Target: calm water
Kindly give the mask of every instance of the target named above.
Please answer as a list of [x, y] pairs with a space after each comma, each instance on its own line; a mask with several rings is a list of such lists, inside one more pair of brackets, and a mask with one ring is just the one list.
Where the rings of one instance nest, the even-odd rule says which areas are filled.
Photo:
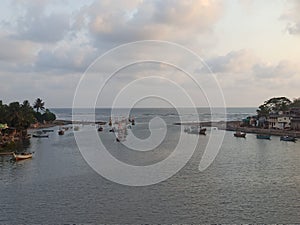
[[[248, 134], [246, 139], [233, 138], [233, 132], [227, 132], [221, 149], [215, 160], [207, 170], [201, 172], [197, 169], [207, 142], [211, 135], [209, 130], [206, 136], [200, 136], [199, 144], [192, 158], [186, 166], [171, 178], [158, 184], [144, 187], [130, 187], [117, 184], [105, 179], [92, 170], [83, 159], [75, 141], [73, 132], [68, 130], [64, 136], [59, 136], [55, 130], [48, 139], [32, 139], [28, 150], [36, 152], [33, 159], [19, 162], [12, 162], [9, 157], [0, 157], [0, 223], [151, 223], [293, 223], [300, 222], [300, 143], [281, 142], [278, 137], [272, 137], [272, 140], [257, 140], [255, 135]], [[168, 122], [168, 133], [164, 142], [148, 155], [135, 155], [123, 148], [121, 144], [113, 141], [114, 137], [112, 133], [107, 132], [107, 127], [99, 137], [106, 143], [113, 155], [121, 160], [134, 164], [147, 164], [155, 162], [167, 157], [170, 153], [180, 133], [179, 127], [171, 126], [171, 121], [179, 119], [172, 111], [165, 110], [149, 112], [135, 113], [137, 124], [132, 130], [136, 135], [142, 137], [149, 135], [147, 128], [147, 121], [157, 114], [164, 114], [163, 118]], [[96, 128], [93, 126], [87, 125], [80, 128], [80, 134], [84, 135], [88, 131]], [[237, 111], [235, 113], [240, 118], [252, 111]], [[190, 139], [197, 138], [193, 135], [184, 134], [184, 138]], [[60, 114], [61, 118], [67, 118], [68, 110]]]

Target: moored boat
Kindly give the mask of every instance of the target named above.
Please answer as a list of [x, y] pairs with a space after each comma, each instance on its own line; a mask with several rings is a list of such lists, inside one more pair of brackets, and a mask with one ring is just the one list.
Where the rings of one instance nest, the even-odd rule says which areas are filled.
[[59, 130], [58, 133], [60, 135], [64, 135], [64, 130]]
[[208, 129], [204, 128], [200, 128], [199, 134], [204, 135], [206, 135], [206, 130]]
[[296, 142], [296, 138], [292, 136], [281, 136], [280, 139], [281, 141], [285, 141]]
[[271, 136], [270, 135], [262, 134], [258, 134], [256, 135], [257, 139], [266, 139], [270, 140], [271, 138]]
[[246, 133], [238, 131], [235, 133], [234, 132], [234, 136], [237, 137], [245, 138], [246, 137]]
[[13, 152], [13, 156], [16, 161], [20, 160], [24, 160], [27, 159], [32, 158], [33, 153], [19, 153], [17, 154]]
[[37, 138], [47, 138], [50, 136], [47, 134], [32, 134], [32, 137]]
[[50, 129], [43, 129], [42, 132], [46, 133], [50, 132], [54, 132], [54, 130]]
[[48, 138], [49, 136], [50, 135], [43, 133], [45, 132], [40, 131], [36, 131], [33, 135], [32, 133], [32, 137], [37, 138]]
[[98, 129], [99, 132], [103, 131], [103, 127], [101, 125]]
[[185, 128], [184, 127], [184, 132], [185, 132], [189, 134], [197, 134], [206, 135], [206, 130], [208, 129], [204, 128], [201, 128], [201, 126], [193, 126]]

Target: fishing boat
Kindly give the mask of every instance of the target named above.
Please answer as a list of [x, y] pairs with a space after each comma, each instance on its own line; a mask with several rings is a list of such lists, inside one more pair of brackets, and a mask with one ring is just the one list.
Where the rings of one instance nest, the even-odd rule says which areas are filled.
[[124, 118], [122, 121], [121, 119], [118, 123], [118, 126], [116, 132], [117, 130], [116, 137], [116, 141], [118, 142], [122, 142], [126, 140], [127, 132], [127, 122]]
[[60, 135], [64, 135], [64, 129], [63, 131], [62, 129], [58, 131], [59, 136]]
[[246, 133], [238, 131], [237, 130], [235, 134], [234, 132], [234, 136], [237, 137], [245, 138], [246, 137]]
[[50, 132], [54, 132], [54, 130], [50, 129], [43, 129], [42, 132], [46, 133]]
[[50, 136], [47, 134], [32, 134], [32, 137], [37, 138], [47, 138]]
[[183, 129], [185, 130], [183, 131], [189, 134], [197, 134], [206, 135], [206, 130], [207, 130], [206, 128], [202, 128], [199, 126], [192, 126], [188, 128]]
[[296, 138], [291, 136], [281, 136], [280, 139], [281, 141], [285, 141], [296, 142]]
[[206, 130], [208, 129], [204, 128], [200, 128], [199, 134], [204, 135], [206, 135]]
[[270, 140], [271, 138], [271, 136], [270, 135], [262, 134], [258, 134], [256, 135], [257, 139], [265, 139]]
[[18, 153], [18, 154], [13, 152], [13, 156], [16, 161], [20, 160], [24, 160], [27, 159], [32, 158], [33, 153]]
[[48, 138], [49, 136], [49, 135], [44, 133], [41, 131], [37, 131], [36, 133], [32, 134], [32, 137], [37, 138]]

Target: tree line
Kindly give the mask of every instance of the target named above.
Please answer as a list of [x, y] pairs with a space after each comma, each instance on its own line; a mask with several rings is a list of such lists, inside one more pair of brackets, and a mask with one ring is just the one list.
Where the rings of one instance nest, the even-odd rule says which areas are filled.
[[292, 101], [286, 97], [274, 97], [266, 101], [261, 105], [258, 108], [257, 112], [258, 116], [263, 116], [267, 117], [271, 114], [270, 113], [274, 112], [276, 113], [280, 111], [287, 111], [292, 108], [299, 107], [300, 107], [300, 98], [296, 98]]
[[45, 121], [46, 122], [54, 121], [56, 119], [56, 115], [49, 110], [45, 108], [45, 103], [39, 98], [37, 98], [32, 107], [27, 99], [22, 103], [16, 102], [12, 102], [7, 105], [0, 100], [0, 123], [6, 124], [10, 127], [14, 127], [18, 130], [24, 130], [30, 127], [30, 125], [39, 122], [41, 123]]

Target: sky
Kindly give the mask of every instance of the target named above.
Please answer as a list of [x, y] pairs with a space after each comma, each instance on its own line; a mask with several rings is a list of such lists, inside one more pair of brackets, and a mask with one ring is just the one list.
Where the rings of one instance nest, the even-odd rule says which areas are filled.
[[[299, 59], [300, 53], [300, 1], [294, 0], [183, 0], [179, 1], [131, 0], [127, 1], [99, 0], [79, 1], [81, 0], [43, 0], [1, 0], [0, 7], [0, 98], [6, 103], [28, 99], [32, 104], [38, 96], [45, 101], [47, 107], [72, 107], [74, 97], [79, 89], [84, 93], [81, 102], [82, 107], [89, 107], [87, 99], [91, 90], [102, 88], [97, 100], [98, 106], [108, 106], [120, 96], [125, 107], [133, 94], [136, 98], [145, 99], [144, 106], [153, 107], [163, 105], [158, 98], [152, 100], [146, 97], [154, 90], [153, 96], [164, 92], [176, 97], [176, 106], [185, 106], [186, 98], [182, 97], [183, 93], [190, 95], [196, 106], [218, 105], [217, 100], [220, 96], [213, 93], [222, 93], [227, 107], [256, 107], [271, 97], [286, 96], [291, 99], [299, 97], [300, 69]], [[119, 47], [125, 44], [145, 40], [163, 41], [164, 47], [125, 48]], [[151, 59], [150, 54], [159, 58], [162, 54], [166, 59], [156, 63], [143, 62], [126, 67], [124, 63], [137, 58]], [[200, 88], [192, 82], [190, 77], [177, 68], [178, 65], [185, 65], [201, 83]], [[193, 64], [188, 55], [180, 51], [184, 48], [198, 55], [205, 64]], [[80, 81], [92, 73], [97, 76], [90, 75], [92, 84], [80, 89]], [[118, 63], [124, 67], [106, 82], [107, 76]], [[109, 51], [113, 51], [109, 58], [100, 58]], [[161, 62], [163, 61], [176, 62], [176, 66]], [[125, 93], [124, 88], [130, 89], [132, 93]], [[97, 70], [88, 70], [96, 64]], [[117, 47], [118, 54], [114, 54]], [[144, 105], [138, 101], [137, 105]], [[182, 88], [188, 91], [182, 92]]]

